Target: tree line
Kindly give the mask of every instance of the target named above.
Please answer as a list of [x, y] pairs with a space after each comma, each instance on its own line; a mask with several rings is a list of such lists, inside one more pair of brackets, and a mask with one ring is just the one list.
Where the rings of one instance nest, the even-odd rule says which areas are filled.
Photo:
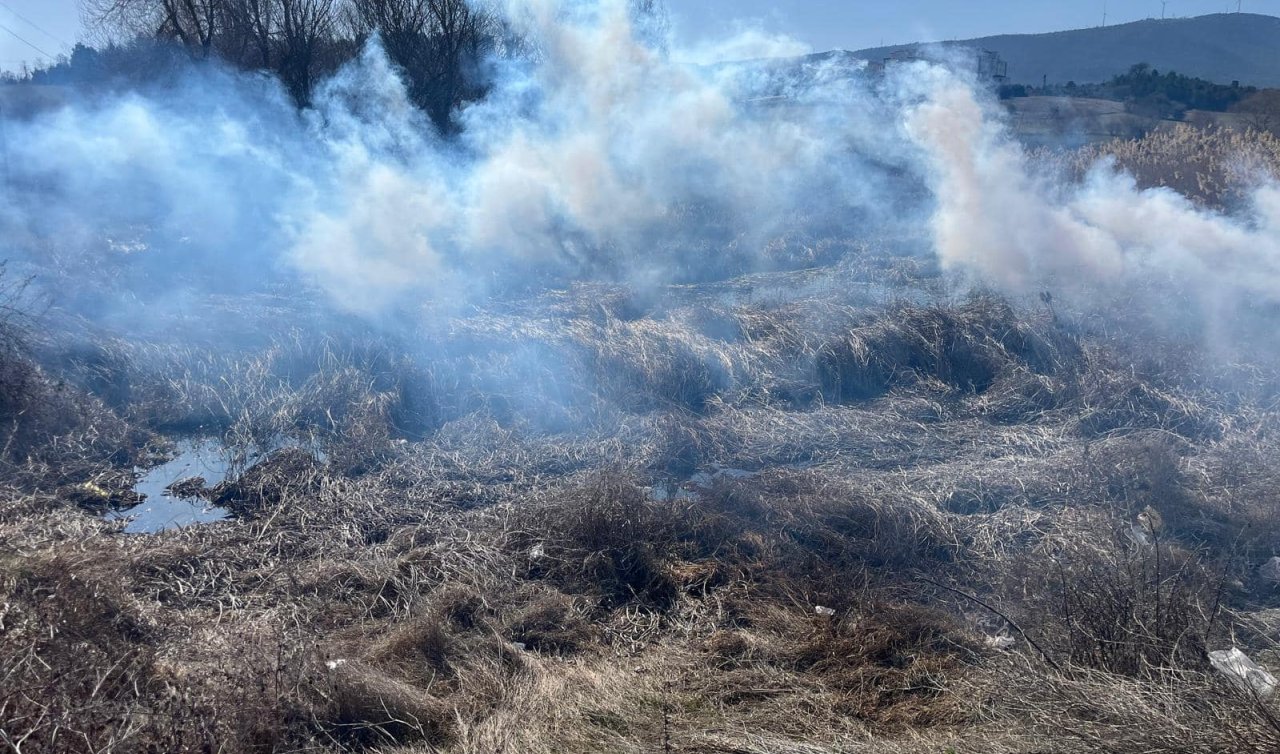
[[1162, 73], [1147, 63], [1140, 63], [1102, 83], [1053, 85], [1042, 87], [1031, 87], [1020, 85], [1007, 85], [1001, 88], [1001, 97], [1008, 98], [1036, 95], [1084, 97], [1113, 100], [1125, 103], [1128, 110], [1137, 114], [1166, 119], [1180, 119], [1187, 110], [1226, 112], [1258, 92], [1256, 88], [1235, 84], [1222, 84], [1169, 71]]
[[[99, 42], [96, 46], [77, 45], [70, 56], [29, 76], [38, 83], [98, 82], [114, 77], [136, 80], [154, 71], [193, 60], [219, 60], [241, 69], [269, 72], [277, 76], [298, 105], [307, 106], [318, 83], [357, 55], [371, 37], [378, 36], [391, 62], [401, 71], [410, 99], [445, 132], [452, 128], [451, 117], [458, 106], [484, 96], [488, 86], [483, 63], [495, 56], [527, 56], [536, 54], [491, 5], [479, 0], [82, 0], [82, 15], [86, 26]], [[662, 0], [628, 0], [637, 28], [647, 39], [660, 44], [666, 27], [666, 10]]]

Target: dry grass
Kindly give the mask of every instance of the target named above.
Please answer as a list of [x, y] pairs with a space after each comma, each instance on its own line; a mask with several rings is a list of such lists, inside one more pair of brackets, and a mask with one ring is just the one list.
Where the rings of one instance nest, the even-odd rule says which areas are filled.
[[1237, 207], [1259, 182], [1280, 177], [1280, 139], [1268, 131], [1244, 130], [1212, 126], [1200, 127], [1180, 123], [1171, 128], [1153, 131], [1138, 139], [1110, 141], [1091, 145], [1066, 153], [1043, 149], [1035, 153], [1034, 158], [1065, 171], [1070, 178], [1080, 179], [1103, 158], [1112, 160], [1115, 168], [1134, 177], [1139, 186], [1170, 188], [1195, 201], [1216, 208]]
[[[1226, 393], [1174, 361], [1150, 359], [1139, 336], [1119, 340], [1082, 325], [1073, 312], [1032, 309], [987, 296], [914, 302], [892, 290], [870, 302], [841, 268], [674, 290], [649, 300], [590, 285], [454, 319], [411, 349], [361, 333], [268, 332], [257, 345], [218, 349], [98, 339], [96, 349], [44, 343], [24, 400], [62, 379], [81, 408], [39, 418], [0, 488], [0, 745], [14, 751], [750, 752], [1013, 752], [1058, 751], [1264, 751], [1275, 743], [1272, 706], [1234, 697], [1206, 668], [1204, 652], [1238, 643], [1262, 663], [1275, 666], [1261, 624], [1280, 596], [1255, 570], [1274, 550], [1275, 406]], [[84, 495], [53, 470], [59, 458], [120, 504], [135, 460], [102, 453], [136, 446], [119, 438], [175, 437], [199, 428], [244, 451], [242, 469], [205, 494], [232, 513], [226, 522], [139, 536], [83, 511]], [[999, 634], [1015, 641], [1004, 651], [988, 642]], [[1144, 524], [1150, 545], [1130, 536]]]

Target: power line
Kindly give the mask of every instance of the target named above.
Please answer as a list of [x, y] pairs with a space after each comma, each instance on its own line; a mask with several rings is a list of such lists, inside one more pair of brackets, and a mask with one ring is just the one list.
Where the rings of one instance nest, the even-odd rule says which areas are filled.
[[24, 16], [16, 11], [7, 3], [0, 1], [0, 6], [6, 9], [15, 17], [44, 35], [48, 38], [60, 44], [70, 46], [65, 40], [52, 34], [39, 25]]
[[6, 26], [0, 24], [0, 29], [8, 33], [41, 55], [47, 58], [51, 61], [56, 60], [55, 56], [49, 54], [32, 43]]

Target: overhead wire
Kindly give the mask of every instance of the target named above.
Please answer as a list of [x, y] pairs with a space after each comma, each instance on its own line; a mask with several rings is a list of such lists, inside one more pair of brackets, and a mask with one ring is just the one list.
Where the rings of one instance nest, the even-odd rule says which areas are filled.
[[6, 2], [0, 1], [0, 6], [6, 10], [13, 16], [42, 34], [51, 40], [63, 45], [70, 46], [68, 42], [60, 37], [51, 33], [16, 10]]
[[15, 38], [41, 55], [52, 61], [56, 59], [54, 56], [46, 52], [8, 27], [0, 23], [0, 29], [8, 33]]

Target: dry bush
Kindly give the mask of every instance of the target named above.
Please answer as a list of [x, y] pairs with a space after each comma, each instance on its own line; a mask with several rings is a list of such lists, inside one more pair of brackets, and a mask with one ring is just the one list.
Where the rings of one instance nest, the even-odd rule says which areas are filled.
[[1189, 460], [1187, 476], [1206, 481], [1187, 507], [1197, 515], [1175, 523], [1185, 529], [1192, 528], [1198, 539], [1215, 543], [1221, 551], [1234, 551], [1255, 566], [1280, 552], [1280, 506], [1275, 506], [1275, 490], [1280, 488], [1280, 447], [1273, 441], [1274, 423], [1273, 417], [1265, 417], [1252, 426], [1245, 426], [1228, 433], [1208, 450]]
[[[498, 636], [502, 623], [491, 602], [470, 586], [455, 585], [442, 587], [429, 596], [421, 613], [393, 626], [385, 634], [357, 652], [357, 657], [332, 662], [330, 678], [333, 692], [328, 722], [335, 724], [345, 738], [366, 743], [403, 743], [421, 739], [439, 745], [453, 740], [457, 722], [490, 714], [506, 693], [512, 678], [527, 670], [521, 652]], [[539, 608], [537, 601], [523, 614], [526, 627]], [[569, 636], [571, 630], [561, 629], [561, 636]]]
[[738, 704], [748, 703], [753, 696], [788, 692], [764, 680], [775, 670], [797, 676], [793, 678], [775, 678], [791, 685], [792, 691], [814, 681], [830, 692], [834, 713], [872, 724], [881, 731], [917, 729], [963, 722], [967, 714], [964, 702], [949, 695], [949, 684], [965, 675], [977, 654], [969, 636], [945, 613], [916, 604], [883, 602], [872, 598], [829, 617], [806, 612], [801, 608], [756, 602], [747, 607], [736, 628], [721, 630], [708, 637], [703, 645], [719, 674], [718, 689], [705, 689], [712, 699]]
[[139, 458], [149, 436], [117, 416], [100, 401], [47, 372], [32, 357], [23, 334], [12, 321], [0, 321], [0, 474], [29, 488], [50, 488], [87, 483], [115, 464], [126, 464]]
[[627, 476], [613, 472], [601, 472], [579, 485], [553, 492], [554, 497], [527, 513], [529, 532], [515, 539], [515, 545], [527, 551], [530, 575], [548, 578], [569, 592], [597, 594], [608, 607], [634, 602], [660, 608], [672, 605], [678, 592], [665, 566], [673, 542], [672, 517], [662, 505], [650, 501], [644, 490]]
[[732, 454], [739, 449], [731, 433], [717, 431], [695, 417], [681, 411], [658, 418], [648, 469], [660, 477], [670, 480], [683, 480], [689, 478], [700, 469]]
[[318, 438], [334, 446], [335, 461], [357, 471], [378, 466], [393, 439], [420, 439], [438, 428], [442, 414], [433, 377], [413, 360], [380, 341], [362, 342], [353, 335], [345, 341], [295, 332], [283, 333], [261, 348], [172, 344], [140, 345], [123, 341], [77, 342], [47, 346], [43, 358], [74, 384], [102, 398], [129, 421], [172, 434], [223, 434], [228, 443], [244, 447], [273, 448], [285, 437]]
[[551, 591], [533, 597], [526, 606], [512, 612], [505, 622], [503, 635], [535, 651], [560, 655], [573, 654], [586, 648], [599, 639], [598, 633], [590, 622], [590, 615], [580, 602], [565, 594]]
[[296, 448], [287, 448], [276, 452], [249, 468], [237, 478], [220, 484], [208, 492], [212, 500], [242, 518], [250, 519], [268, 516], [284, 503], [314, 496], [320, 487], [322, 470], [321, 465], [310, 452]]
[[593, 333], [587, 347], [593, 351], [592, 366], [603, 396], [631, 410], [640, 411], [677, 407], [702, 412], [714, 398], [730, 390], [740, 378], [744, 367], [727, 344], [690, 331], [673, 322], [645, 318], [632, 322], [610, 322], [598, 333]]
[[859, 485], [813, 472], [774, 471], [744, 478], [718, 477], [710, 487], [700, 490], [695, 499], [681, 505], [678, 533], [684, 545], [681, 553], [690, 560], [709, 560], [724, 570], [750, 570], [755, 580], [766, 584], [771, 578], [783, 590], [802, 588], [836, 608], [857, 597], [849, 587], [874, 576], [891, 580], [915, 569], [931, 570], [954, 559], [961, 544], [943, 517], [932, 507], [916, 504], [911, 499], [884, 497]]
[[331, 705], [327, 721], [341, 738], [361, 748], [374, 744], [403, 745], [422, 740], [437, 745], [448, 740], [451, 723], [452, 706], [417, 686], [357, 661], [344, 661], [329, 673]]
[[113, 547], [94, 553], [40, 556], [0, 561], [0, 587], [5, 605], [0, 642], [0, 740], [15, 752], [200, 751], [228, 748], [240, 751], [270, 751], [306, 745], [315, 731], [309, 719], [312, 692], [306, 690], [295, 636], [266, 647], [247, 634], [228, 644], [229, 651], [197, 675], [183, 675], [162, 651], [164, 628], [147, 615], [144, 604], [126, 592], [127, 564]]
[[1222, 567], [1211, 568], [1201, 558], [1166, 539], [1168, 535], [1155, 509], [1146, 509], [1134, 522], [1097, 517], [1066, 526], [1030, 551], [1001, 565], [986, 564], [1003, 572], [1003, 591], [1019, 624], [1062, 667], [1081, 668], [1134, 678], [1150, 678], [1167, 670], [1207, 668], [1206, 653], [1213, 643], [1225, 639], [1230, 625], [1222, 610], [1224, 595]]
[[33, 357], [31, 343], [34, 323], [27, 312], [29, 304], [25, 299], [25, 281], [15, 281], [0, 261], [0, 474], [14, 481], [21, 479], [31, 485], [38, 473], [21, 473], [20, 466], [35, 467], [55, 476], [33, 485], [47, 488], [86, 481], [112, 461], [123, 462], [134, 457], [145, 439], [105, 408], [101, 403], [46, 372]]
[[1210, 408], [1198, 402], [1194, 394], [1163, 382], [1158, 375], [1138, 373], [1133, 367], [1106, 363], [1111, 360], [1098, 358], [1090, 368], [1081, 372], [1078, 383], [1077, 428], [1085, 434], [1094, 437], [1117, 431], [1157, 429], [1197, 438], [1214, 438], [1221, 433], [1220, 417]]

